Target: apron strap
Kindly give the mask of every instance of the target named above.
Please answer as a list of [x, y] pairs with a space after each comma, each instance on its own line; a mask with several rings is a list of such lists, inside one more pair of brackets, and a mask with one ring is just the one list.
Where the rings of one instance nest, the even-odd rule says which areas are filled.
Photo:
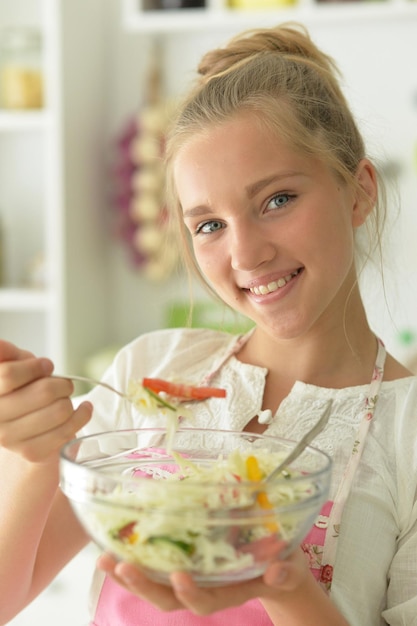
[[209, 385], [212, 380], [215, 376], [221, 369], [226, 362], [234, 355], [238, 353], [240, 350], [246, 343], [249, 339], [253, 333], [255, 329], [253, 328], [245, 334], [236, 336], [235, 340], [233, 342], [225, 353], [214, 365], [212, 369], [204, 376], [200, 383], [201, 386]]
[[362, 417], [351, 453], [331, 510], [322, 558], [322, 574], [325, 573], [321, 580], [328, 591], [331, 586], [333, 571], [342, 516], [345, 504], [351, 488], [363, 451], [370, 424], [373, 418], [383, 377], [386, 354], [384, 344], [378, 338], [378, 351], [371, 382]]

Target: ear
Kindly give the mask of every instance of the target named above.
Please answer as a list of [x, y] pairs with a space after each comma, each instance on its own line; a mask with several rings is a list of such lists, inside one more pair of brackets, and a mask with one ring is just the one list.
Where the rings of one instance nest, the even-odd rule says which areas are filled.
[[368, 159], [362, 159], [359, 164], [355, 176], [357, 183], [357, 190], [355, 196], [355, 200], [352, 212], [352, 225], [356, 228], [362, 225], [375, 206], [378, 191], [376, 169]]

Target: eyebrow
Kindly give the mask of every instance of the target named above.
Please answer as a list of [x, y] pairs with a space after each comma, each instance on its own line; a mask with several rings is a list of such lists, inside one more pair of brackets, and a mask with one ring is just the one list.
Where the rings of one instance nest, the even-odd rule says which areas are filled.
[[287, 172], [278, 174], [274, 174], [270, 176], [255, 182], [255, 183], [246, 186], [246, 190], [247, 194], [250, 199], [254, 197], [260, 191], [271, 183], [280, 181], [280, 180], [294, 177], [303, 175], [302, 173], [297, 171], [289, 171]]
[[212, 212], [208, 206], [203, 205], [199, 205], [190, 209], [183, 211], [183, 217], [184, 219], [189, 218], [198, 217], [205, 214], [210, 213]]
[[[303, 173], [298, 171], [290, 171], [272, 175], [246, 186], [245, 188], [248, 198], [251, 199], [257, 195], [263, 188], [274, 182], [278, 182], [284, 179], [287, 179], [299, 176], [303, 176]], [[203, 214], [211, 212], [210, 207], [203, 205], [198, 205], [190, 209], [184, 211], [183, 216], [185, 218], [197, 217]]]

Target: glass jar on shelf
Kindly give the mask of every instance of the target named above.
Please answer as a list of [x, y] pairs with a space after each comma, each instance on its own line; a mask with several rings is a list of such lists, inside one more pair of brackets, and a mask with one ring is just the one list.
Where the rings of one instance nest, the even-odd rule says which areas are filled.
[[43, 83], [42, 60], [42, 39], [40, 31], [34, 28], [24, 27], [10, 27], [0, 30], [0, 106], [5, 109], [38, 109], [43, 107]]
[[183, 9], [202, 8], [206, 7], [206, 0], [144, 0], [143, 5], [143, 10], [168, 10]]

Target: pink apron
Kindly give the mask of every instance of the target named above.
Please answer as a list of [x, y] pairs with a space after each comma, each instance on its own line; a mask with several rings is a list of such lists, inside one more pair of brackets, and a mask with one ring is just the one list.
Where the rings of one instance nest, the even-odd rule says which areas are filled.
[[204, 626], [271, 626], [272, 623], [259, 600], [255, 599], [250, 601], [239, 607], [224, 610], [208, 616], [197, 616], [187, 610], [179, 610], [171, 612], [165, 612], [144, 601], [125, 590], [110, 579], [106, 578], [102, 589], [95, 617], [90, 626]]
[[[253, 599], [238, 607], [223, 610], [208, 616], [197, 616], [187, 610], [179, 610], [171, 612], [164, 612], [128, 592], [106, 576], [101, 590], [94, 619], [89, 626], [155, 626], [159, 624], [166, 626], [222, 626], [226, 624], [244, 626], [271, 626], [271, 621], [259, 600]], [[331, 587], [338, 538], [343, 510], [364, 446], [365, 439], [373, 416], [383, 375], [386, 353], [383, 343], [378, 340], [378, 352], [363, 416], [359, 426], [354, 446], [334, 501], [326, 502], [313, 527], [302, 544], [302, 548], [308, 558], [311, 571], [314, 576], [328, 593]], [[238, 340], [219, 366], [204, 379], [206, 385], [228, 358], [239, 351], [249, 335], [245, 335]]]

